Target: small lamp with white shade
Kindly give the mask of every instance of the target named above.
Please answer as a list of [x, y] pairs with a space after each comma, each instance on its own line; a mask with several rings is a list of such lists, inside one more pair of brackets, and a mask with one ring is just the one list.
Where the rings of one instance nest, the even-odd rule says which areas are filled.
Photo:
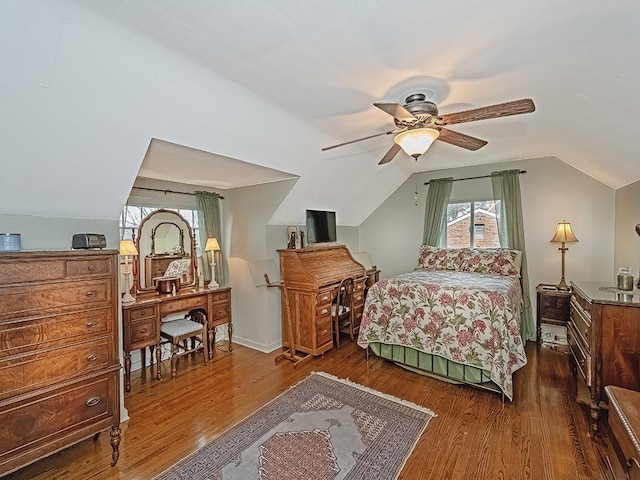
[[125, 290], [122, 300], [122, 305], [129, 305], [135, 303], [135, 298], [131, 294], [130, 290], [131, 286], [130, 279], [131, 273], [129, 270], [129, 256], [135, 256], [139, 254], [133, 241], [129, 239], [120, 241], [119, 254], [125, 258], [124, 279]]
[[216, 238], [212, 237], [207, 239], [207, 242], [205, 247], [205, 251], [211, 251], [211, 280], [209, 284], [209, 289], [215, 289], [219, 288], [219, 284], [215, 281], [215, 252], [220, 250], [219, 244]]
[[565, 277], [565, 252], [569, 249], [564, 245], [567, 243], [579, 242], [572, 231], [570, 223], [563, 220], [563, 222], [558, 223], [556, 231], [553, 238], [551, 240], [552, 243], [561, 243], [561, 247], [558, 247], [562, 254], [562, 260], [561, 281], [557, 286], [558, 290], [568, 291], [571, 288], [566, 284]]

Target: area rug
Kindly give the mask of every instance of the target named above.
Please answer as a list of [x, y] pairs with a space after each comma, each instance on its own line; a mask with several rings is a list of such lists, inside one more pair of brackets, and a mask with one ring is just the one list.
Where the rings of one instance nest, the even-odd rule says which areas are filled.
[[396, 479], [428, 423], [436, 415], [428, 409], [322, 372], [315, 372], [240, 422], [207, 445], [158, 476], [155, 480], [242, 480], [257, 479], [261, 480]]

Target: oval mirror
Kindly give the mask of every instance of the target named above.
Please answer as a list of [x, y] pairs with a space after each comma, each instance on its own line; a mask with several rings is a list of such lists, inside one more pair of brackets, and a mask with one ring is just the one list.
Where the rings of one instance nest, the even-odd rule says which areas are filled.
[[157, 278], [174, 277], [179, 278], [180, 287], [192, 286], [196, 285], [196, 263], [195, 240], [192, 228], [183, 216], [174, 210], [160, 209], [151, 213], [141, 221], [136, 240], [136, 244], [139, 254], [136, 258], [136, 284], [139, 292], [156, 291]]

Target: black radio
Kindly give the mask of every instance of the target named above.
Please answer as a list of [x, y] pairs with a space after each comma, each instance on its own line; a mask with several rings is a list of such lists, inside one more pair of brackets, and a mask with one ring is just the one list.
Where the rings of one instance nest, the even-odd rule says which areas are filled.
[[106, 247], [106, 238], [104, 234], [82, 233], [74, 234], [72, 238], [72, 249], [91, 249], [96, 248], [101, 249]]

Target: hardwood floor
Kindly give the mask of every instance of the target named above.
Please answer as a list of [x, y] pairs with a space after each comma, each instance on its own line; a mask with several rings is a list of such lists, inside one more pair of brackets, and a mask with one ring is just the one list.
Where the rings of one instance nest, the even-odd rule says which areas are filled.
[[265, 354], [237, 345], [231, 355], [222, 354], [218, 360], [205, 367], [200, 357], [180, 362], [176, 379], [170, 379], [167, 362], [163, 365], [165, 377], [159, 382], [148, 371], [145, 381], [139, 380], [140, 372], [133, 372], [134, 384], [124, 400], [131, 419], [123, 425], [120, 459], [116, 467], [110, 468], [109, 432], [104, 432], [96, 442], [90, 439], [10, 475], [9, 479], [150, 479], [189, 453], [194, 451], [313, 371], [323, 371], [414, 402], [432, 409], [438, 416], [432, 420], [403, 469], [400, 479], [538, 479], [542, 480], [605, 479], [600, 443], [607, 439], [594, 441], [589, 437], [588, 408], [575, 402], [575, 384], [570, 374], [566, 354], [538, 349], [531, 342], [527, 348], [528, 364], [515, 374], [514, 403], [502, 403], [499, 395], [471, 387], [454, 385], [413, 373], [373, 356], [367, 363], [363, 350], [347, 340], [340, 351], [334, 350], [295, 369], [286, 359], [275, 365], [274, 359], [278, 352]]

